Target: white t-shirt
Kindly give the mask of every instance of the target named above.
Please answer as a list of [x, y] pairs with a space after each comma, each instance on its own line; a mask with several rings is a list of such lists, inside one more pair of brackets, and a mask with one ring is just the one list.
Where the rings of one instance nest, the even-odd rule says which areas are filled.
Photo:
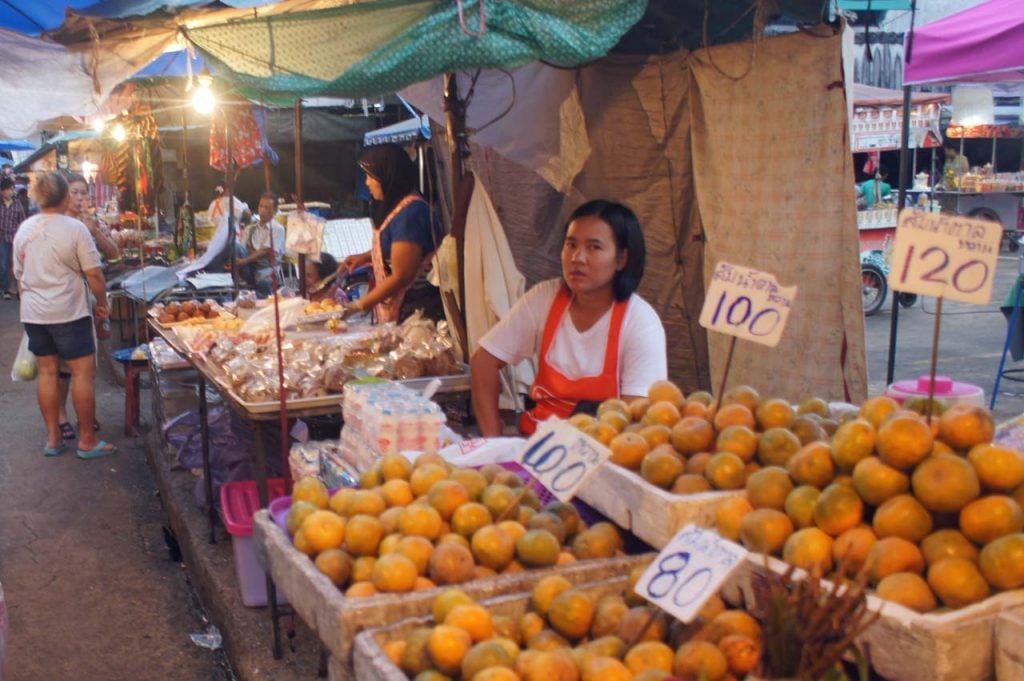
[[[275, 254], [275, 262], [280, 263], [281, 259], [284, 254], [286, 233], [285, 228], [278, 223], [275, 219], [271, 219], [267, 226], [258, 221], [249, 227], [246, 233], [245, 241], [250, 253], [261, 249], [273, 247]], [[264, 265], [269, 267], [269, 255]]]
[[22, 322], [41, 324], [56, 324], [70, 322], [91, 315], [83, 275], [85, 271], [100, 267], [101, 261], [94, 240], [82, 222], [61, 214], [38, 214], [26, 220], [19, 226], [13, 243], [14, 259], [14, 272], [21, 285], [20, 318]]
[[[667, 378], [666, 338], [663, 325], [654, 309], [635, 293], [629, 300], [620, 335], [619, 354], [619, 395], [646, 395], [651, 383]], [[503, 319], [480, 340], [480, 346], [502, 361], [514, 365], [538, 353], [542, 343], [544, 329], [551, 306], [562, 283], [561, 279], [552, 279], [537, 284], [520, 299]], [[562, 317], [546, 359], [551, 366], [571, 380], [601, 375], [604, 367], [605, 348], [612, 318], [612, 308], [586, 332], [577, 331], [568, 311]]]

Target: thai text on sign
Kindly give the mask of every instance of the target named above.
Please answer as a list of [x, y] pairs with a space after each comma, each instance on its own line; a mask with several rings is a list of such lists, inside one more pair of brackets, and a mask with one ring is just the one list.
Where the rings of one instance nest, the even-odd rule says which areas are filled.
[[900, 214], [893, 252], [889, 283], [895, 290], [986, 305], [990, 300], [1003, 228], [996, 222], [936, 214], [906, 208]]
[[782, 287], [772, 274], [722, 261], [716, 266], [707, 292], [699, 321], [704, 328], [772, 347], [777, 346], [784, 330], [797, 292], [797, 286]]
[[583, 483], [602, 464], [608, 459], [611, 453], [609, 449], [563, 420], [550, 420], [541, 424], [533, 435], [527, 440], [517, 462], [559, 499], [564, 502], [570, 501]]

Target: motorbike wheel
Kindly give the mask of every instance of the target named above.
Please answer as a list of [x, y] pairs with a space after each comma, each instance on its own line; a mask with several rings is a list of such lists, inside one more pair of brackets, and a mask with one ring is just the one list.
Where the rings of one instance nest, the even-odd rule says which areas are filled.
[[862, 298], [863, 308], [865, 316], [870, 316], [876, 314], [884, 304], [888, 289], [886, 279], [882, 272], [873, 266], [862, 266], [861, 278]]
[[907, 308], [912, 307], [916, 303], [917, 299], [917, 295], [909, 293], [899, 293], [899, 303], [902, 307]]

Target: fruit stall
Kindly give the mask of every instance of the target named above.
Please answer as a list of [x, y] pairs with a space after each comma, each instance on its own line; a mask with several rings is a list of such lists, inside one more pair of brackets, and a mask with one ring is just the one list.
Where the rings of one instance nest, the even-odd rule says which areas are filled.
[[[1004, 444], [988, 410], [970, 403], [942, 403], [928, 413], [927, 400], [878, 396], [856, 405], [809, 398], [798, 404], [762, 396], [750, 386], [734, 386], [717, 398], [704, 391], [687, 395], [665, 380], [631, 403], [609, 399], [592, 415], [578, 415], [559, 426], [606, 447], [608, 458], [585, 479], [570, 502], [561, 501], [530, 477], [525, 454], [475, 468], [459, 464], [474, 447], [450, 447], [422, 455], [392, 453], [371, 458], [359, 472], [358, 486], [333, 489], [311, 475], [254, 517], [255, 555], [292, 606], [330, 651], [330, 679], [403, 679], [729, 679], [794, 677], [809, 664], [794, 648], [780, 657], [786, 631], [772, 590], [822, 607], [815, 642], [827, 664], [813, 679], [832, 668], [852, 676], [858, 667], [889, 679], [962, 681], [996, 678], [996, 668], [1015, 669], [1007, 643], [1019, 629], [1024, 596], [1024, 453]], [[680, 536], [703, 532], [703, 545], [729, 544], [745, 555], [712, 592], [700, 591], [699, 608], [684, 625], [652, 593], [693, 576], [677, 558]]]

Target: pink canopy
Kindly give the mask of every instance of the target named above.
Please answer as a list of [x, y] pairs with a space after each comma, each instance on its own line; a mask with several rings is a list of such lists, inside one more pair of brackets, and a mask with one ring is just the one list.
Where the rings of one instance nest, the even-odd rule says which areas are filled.
[[946, 82], [1007, 81], [1024, 81], [1024, 0], [989, 0], [981, 4], [914, 30], [910, 58], [905, 64], [904, 85]]

